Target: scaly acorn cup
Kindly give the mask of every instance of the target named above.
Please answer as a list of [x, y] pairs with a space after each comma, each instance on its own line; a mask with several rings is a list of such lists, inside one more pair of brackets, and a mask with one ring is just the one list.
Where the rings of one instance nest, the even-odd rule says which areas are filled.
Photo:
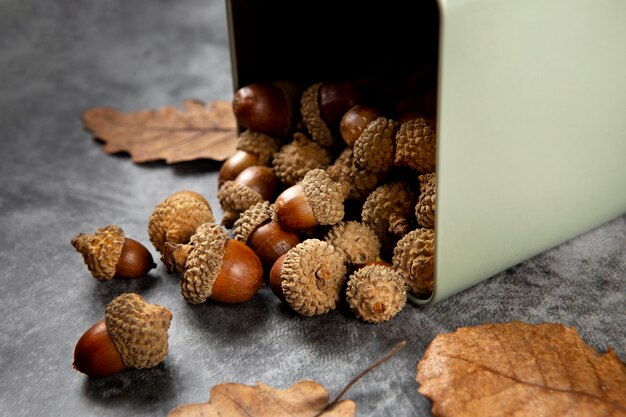
[[344, 213], [345, 188], [342, 183], [333, 181], [329, 174], [324, 169], [313, 169], [307, 173], [301, 182], [284, 190], [276, 199], [274, 206], [277, 221], [285, 230], [303, 231], [319, 225], [334, 225], [343, 219]]
[[300, 100], [300, 109], [302, 116], [303, 122], [312, 138], [321, 145], [325, 147], [333, 147], [336, 143], [337, 130], [342, 116], [359, 101], [359, 95], [354, 83], [347, 81], [334, 83], [326, 82], [320, 82], [312, 84], [304, 91]]
[[213, 222], [214, 218], [211, 207], [204, 197], [195, 192], [183, 190], [173, 193], [156, 206], [148, 221], [148, 232], [150, 240], [158, 251], [162, 254], [164, 249], [165, 242], [180, 243], [187, 243], [195, 231], [197, 227], [206, 222]]
[[430, 173], [436, 171], [436, 134], [434, 128], [434, 123], [432, 120], [423, 118], [415, 118], [401, 124], [396, 136], [396, 147], [394, 159], [395, 165], [408, 167], [420, 173]]
[[377, 235], [368, 225], [357, 221], [342, 221], [331, 228], [325, 235], [324, 240], [336, 248], [343, 255], [345, 264], [351, 268], [357, 268], [369, 263], [374, 262], [380, 255], [380, 251], [381, 245]]
[[270, 286], [279, 299], [285, 302], [295, 311], [304, 316], [311, 316], [324, 314], [335, 308], [340, 298], [340, 294], [347, 277], [345, 264], [341, 255], [332, 245], [317, 239], [307, 239], [288, 251], [277, 260], [270, 273]]
[[371, 264], [357, 270], [349, 277], [346, 292], [346, 299], [350, 307], [359, 319], [371, 323], [378, 323], [387, 321], [394, 317], [405, 307], [407, 299], [405, 282], [401, 275], [390, 266], [385, 266], [378, 264]]
[[396, 270], [404, 279], [408, 287], [416, 297], [426, 299], [431, 296], [434, 288], [434, 230], [421, 228], [409, 232], [398, 241], [394, 249], [392, 261], [393, 266]]
[[205, 223], [198, 228], [188, 244], [175, 244], [167, 243], [164, 259], [168, 271], [175, 271], [181, 275], [181, 292], [185, 300], [193, 304], [202, 303], [209, 299], [224, 303], [240, 303], [250, 300], [258, 291], [263, 281], [263, 266], [258, 256], [246, 245], [234, 239], [229, 238], [222, 226], [212, 223]]
[[133, 239], [127, 238], [120, 227], [113, 225], [109, 225], [98, 229], [94, 234], [79, 234], [72, 239], [71, 243], [83, 256], [84, 261], [93, 277], [105, 281], [111, 280], [115, 277], [122, 278], [138, 278], [146, 275], [148, 271], [156, 267], [151, 254], [142, 244]]
[[434, 229], [435, 225], [436, 201], [436, 174], [434, 173], [420, 175], [418, 178], [420, 185], [420, 194], [415, 208], [415, 212], [418, 224], [422, 227], [432, 229]]
[[128, 367], [140, 369], [153, 367], [162, 362], [168, 353], [168, 331], [172, 318], [171, 312], [162, 306], [148, 303], [138, 294], [128, 293], [114, 298], [107, 306], [105, 310], [105, 318], [97, 323], [84, 333], [78, 341], [74, 351], [74, 368], [79, 371], [91, 377], [103, 377], [117, 373]]

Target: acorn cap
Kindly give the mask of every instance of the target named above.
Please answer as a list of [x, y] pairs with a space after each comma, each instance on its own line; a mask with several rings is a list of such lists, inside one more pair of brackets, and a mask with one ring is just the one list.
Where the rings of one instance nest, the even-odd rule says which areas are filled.
[[298, 313], [305, 316], [310, 316], [324, 314], [335, 308], [339, 300], [342, 287], [346, 279], [346, 268], [343, 262], [343, 258], [333, 246], [323, 241], [316, 239], [307, 239], [289, 250], [286, 255], [281, 273], [281, 287], [287, 303]]
[[432, 122], [424, 118], [416, 118], [403, 123], [400, 127], [396, 136], [396, 147], [394, 163], [399, 166], [407, 166], [421, 173], [429, 173], [435, 171], [436, 163], [436, 136]]
[[350, 188], [351, 180], [350, 175], [352, 171], [352, 148], [344, 148], [332, 164], [326, 168], [326, 171], [335, 182], [341, 183], [344, 190], [344, 197], [348, 199], [350, 192]]
[[154, 304], [147, 303], [139, 294], [127, 293], [116, 297], [108, 304], [105, 310], [105, 324], [112, 341], [120, 354], [123, 362], [126, 366], [139, 369], [153, 367], [161, 363], [168, 353], [168, 331], [172, 317], [172, 313], [164, 307]]
[[411, 291], [418, 297], [423, 298], [427, 298], [432, 294], [434, 282], [434, 230], [421, 228], [409, 232], [398, 241], [393, 253], [392, 263], [394, 267], [405, 280]]
[[189, 246], [191, 246], [184, 267], [184, 271], [181, 278], [181, 292], [185, 300], [193, 304], [203, 303], [211, 296], [213, 285], [221, 269], [225, 251], [225, 247], [228, 237], [226, 231], [219, 225], [212, 223], [205, 223], [198, 228], [192, 237]]
[[359, 318], [367, 322], [376, 323], [387, 321], [394, 317], [405, 307], [407, 298], [404, 279], [391, 267], [379, 265], [369, 265], [355, 271], [348, 280], [346, 292], [346, 299], [350, 307]]
[[388, 172], [394, 164], [394, 149], [395, 135], [398, 125], [395, 121], [384, 117], [379, 117], [368, 124], [353, 146], [354, 154], [354, 162], [356, 166], [364, 170], [375, 173], [382, 172]]
[[418, 177], [420, 184], [420, 194], [415, 208], [415, 212], [418, 223], [421, 227], [433, 229], [435, 225], [436, 199], [436, 173], [431, 173], [429, 174], [425, 174]]
[[370, 262], [374, 262], [380, 254], [380, 249], [381, 245], [377, 235], [368, 225], [357, 221], [348, 221], [346, 222], [341, 222], [333, 226], [327, 233], [324, 240], [336, 248], [338, 252], [342, 254], [345, 263], [353, 266], [363, 265]]
[[243, 212], [234, 224], [233, 230], [234, 238], [242, 243], [246, 243], [249, 236], [255, 229], [264, 223], [272, 220], [274, 213], [273, 205], [268, 201], [264, 201], [253, 205]]
[[110, 280], [115, 276], [116, 266], [119, 260], [124, 245], [125, 237], [123, 230], [120, 227], [113, 225], [98, 228], [94, 234], [79, 234], [72, 239], [71, 243], [78, 251], [82, 253], [84, 261], [94, 278], [106, 281]]
[[284, 184], [288, 186], [294, 185], [302, 179], [308, 171], [318, 168], [326, 168], [332, 161], [332, 155], [329, 151], [310, 139], [305, 135], [301, 133], [295, 133], [291, 142], [282, 146], [278, 152], [274, 154], [272, 165], [277, 178]]
[[222, 224], [226, 227], [231, 227], [236, 220], [240, 215], [243, 212], [253, 205], [264, 201], [264, 198], [257, 191], [253, 190], [246, 185], [240, 184], [235, 181], [226, 181], [218, 191], [217, 196], [224, 213]]
[[370, 171], [362, 169], [353, 164], [350, 168], [351, 170], [350, 176], [351, 182], [350, 192], [347, 198], [358, 201], [364, 201], [381, 183], [385, 179], [386, 175], [384, 172], [374, 173]]
[[332, 225], [337, 223], [343, 219], [344, 215], [344, 189], [340, 183], [333, 181], [329, 174], [324, 169], [313, 169], [307, 173], [300, 183], [307, 201], [311, 207], [313, 214], [319, 225]]
[[211, 208], [209, 204], [204, 197], [197, 193], [192, 191], [180, 191], [172, 194], [156, 206], [148, 221], [148, 232], [150, 240], [158, 251], [162, 254], [165, 242], [168, 241], [174, 243], [187, 243], [195, 231], [198, 226], [206, 222], [214, 222], [214, 217]]
[[393, 236], [399, 237], [410, 231], [411, 216], [411, 212], [414, 206], [415, 195], [411, 190], [409, 184], [403, 181], [395, 181], [378, 186], [368, 197], [363, 205], [361, 216], [363, 222], [369, 225], [377, 234], [383, 245], [388, 244]]
[[258, 160], [257, 164], [265, 166], [269, 165], [273, 156], [279, 149], [281, 144], [280, 140], [269, 136], [263, 133], [250, 131], [251, 130], [246, 130], [238, 136], [237, 143], [237, 149], [256, 155]]
[[335, 139], [331, 131], [324, 120], [322, 118], [319, 103], [319, 90], [323, 83], [319, 82], [308, 87], [303, 93], [301, 99], [301, 106], [300, 110], [304, 124], [314, 141], [325, 147], [332, 147], [335, 143]]

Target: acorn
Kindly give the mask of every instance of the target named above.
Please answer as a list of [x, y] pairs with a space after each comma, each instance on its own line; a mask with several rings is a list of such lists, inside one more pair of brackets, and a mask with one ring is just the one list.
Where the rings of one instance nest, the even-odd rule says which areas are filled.
[[167, 243], [164, 258], [168, 271], [174, 271], [181, 275], [181, 293], [186, 301], [193, 304], [203, 303], [208, 299], [224, 303], [240, 303], [250, 300], [258, 291], [263, 281], [263, 268], [259, 257], [247, 246], [243, 243], [230, 238], [222, 226], [212, 223], [205, 223], [198, 228], [188, 244], [175, 244]]
[[357, 317], [364, 321], [371, 323], [379, 323], [387, 321], [394, 317], [405, 307], [407, 299], [405, 283], [403, 277], [390, 266], [371, 264], [357, 270], [349, 277], [346, 290], [346, 299], [350, 307]]
[[436, 136], [433, 120], [419, 117], [402, 123], [396, 135], [396, 147], [394, 159], [394, 164], [398, 166], [406, 166], [422, 174], [436, 171]]
[[325, 235], [324, 240], [335, 247], [339, 253], [341, 253], [347, 266], [352, 267], [360, 267], [375, 261], [380, 255], [380, 251], [381, 245], [377, 235], [368, 225], [357, 221], [342, 221], [331, 228]]
[[144, 298], [137, 294], [127, 293], [116, 297], [108, 304], [105, 310], [105, 318], [95, 324], [82, 335], [75, 346], [73, 368], [91, 377], [105, 377], [119, 372], [127, 368], [141, 369], [154, 367], [163, 361], [168, 353], [168, 331], [172, 318], [172, 313], [164, 307], [154, 304], [147, 303]]
[[436, 174], [434, 173], [420, 175], [418, 178], [420, 185], [420, 194], [415, 208], [415, 212], [418, 224], [422, 227], [432, 229], [435, 227], [436, 197]]
[[249, 167], [243, 170], [234, 180], [225, 182], [222, 187], [218, 190], [217, 196], [224, 213], [222, 221], [222, 225], [228, 228], [232, 227], [234, 223], [238, 218], [240, 214], [251, 206], [257, 203], [273, 199], [276, 192], [278, 181], [271, 167], [257, 165]]
[[332, 162], [332, 155], [330, 151], [310, 139], [305, 135], [301, 133], [294, 133], [292, 141], [282, 146], [274, 156], [272, 162], [272, 166], [277, 177], [284, 185], [289, 186], [294, 185], [303, 178], [308, 171], [318, 168], [325, 169]]
[[251, 83], [240, 88], [235, 92], [232, 102], [233, 112], [238, 124], [249, 130], [279, 137], [287, 137], [292, 134], [297, 121], [297, 105], [300, 95], [300, 90], [295, 84], [285, 81], [278, 81], [271, 83]]
[[340, 294], [346, 279], [346, 268], [341, 255], [332, 245], [317, 239], [307, 239], [291, 249], [285, 254], [278, 258], [270, 273], [270, 285], [275, 294], [295, 311], [304, 316], [311, 316], [324, 314], [335, 308], [340, 298]]
[[151, 254], [144, 245], [133, 239], [126, 237], [122, 229], [114, 224], [99, 228], [94, 234], [79, 234], [72, 239], [71, 243], [83, 256], [84, 261], [93, 277], [107, 282], [115, 277], [127, 279], [138, 278], [146, 275], [148, 271], [156, 267]]
[[383, 174], [388, 172], [392, 167], [394, 163], [395, 147], [395, 137], [398, 124], [391, 119], [381, 116], [368, 124], [355, 143], [353, 147], [353, 156], [355, 166], [369, 172]]
[[380, 112], [376, 109], [372, 107], [363, 105], [355, 105], [346, 112], [342, 117], [339, 124], [339, 129], [341, 136], [348, 147], [352, 148], [357, 140], [368, 125], [370, 123], [381, 116]]
[[342, 116], [359, 101], [359, 95], [354, 83], [350, 81], [343, 82], [318, 82], [311, 85], [303, 92], [300, 102], [300, 111], [302, 115], [303, 122], [311, 136], [313, 140], [326, 147], [333, 147], [336, 143], [336, 132]]
[[416, 297], [426, 299], [430, 297], [433, 291], [434, 285], [434, 231], [431, 229], [419, 228], [408, 233], [398, 241], [394, 249], [392, 261], [393, 266], [404, 279], [411, 291]]
[[222, 163], [218, 176], [218, 189], [226, 181], [233, 180], [245, 169], [251, 166], [258, 165], [266, 166], [270, 165], [273, 155], [277, 152], [280, 147], [280, 141], [263, 133], [246, 130], [239, 135], [237, 139], [237, 151]]
[[306, 174], [301, 182], [286, 189], [275, 199], [274, 208], [277, 221], [285, 230], [303, 231], [319, 225], [334, 225], [343, 219], [344, 213], [344, 207], [343, 203], [345, 199], [344, 188], [341, 183], [333, 181], [328, 173], [322, 169], [313, 169]]
[[235, 239], [248, 245], [257, 255], [267, 269], [271, 268], [277, 259], [287, 251], [301, 242], [298, 233], [284, 230], [278, 223], [273, 221], [274, 213], [273, 205], [267, 201], [253, 205], [242, 213], [234, 225], [233, 232]]
[[198, 226], [206, 222], [214, 222], [214, 217], [210, 205], [204, 197], [198, 193], [192, 191], [184, 190], [173, 193], [158, 204], [155, 208], [148, 221], [148, 231], [149, 237], [155, 248], [162, 254], [165, 242], [168, 241], [174, 243], [187, 243], [195, 231]]
[[363, 205], [362, 209], [361, 218], [364, 223], [368, 225], [375, 231], [379, 238], [383, 247], [392, 247], [398, 239], [411, 230], [412, 226], [412, 210], [415, 204], [415, 194], [409, 184], [404, 181], [393, 181], [379, 186], [368, 196]]

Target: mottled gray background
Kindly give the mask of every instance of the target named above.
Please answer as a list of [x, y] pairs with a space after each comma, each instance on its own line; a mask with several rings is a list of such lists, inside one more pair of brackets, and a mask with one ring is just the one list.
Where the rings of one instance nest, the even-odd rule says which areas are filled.
[[[483, 322], [517, 320], [532, 322], [555, 321], [576, 327], [587, 342], [602, 352], [611, 344], [625, 358], [626, 220], [625, 215], [506, 271], [439, 304], [425, 308], [408, 307], [393, 321], [377, 326], [359, 322], [344, 307], [325, 316], [309, 319], [297, 316], [281, 305], [266, 287], [253, 300], [243, 305], [189, 305], [181, 298], [176, 276], [166, 274], [162, 266], [140, 281], [100, 283], [90, 277], [80, 256], [69, 243], [74, 234], [112, 223], [122, 226], [128, 235], [146, 244], [156, 256], [147, 239], [146, 222], [155, 205], [172, 192], [188, 188], [209, 196], [218, 218], [221, 214], [215, 198], [217, 162], [204, 161], [168, 166], [160, 162], [134, 166], [127, 156], [104, 156], [100, 145], [82, 130], [80, 113], [93, 106], [113, 106], [125, 111], [179, 104], [186, 98], [229, 100], [232, 93], [225, 8], [222, 0], [190, 0], [170, 1], [0, 0], [0, 414], [15, 416], [148, 416], [163, 415], [180, 403], [206, 401], [212, 386], [222, 382], [253, 384], [258, 380], [282, 389], [301, 379], [314, 379], [336, 394], [350, 378], [403, 338], [409, 345], [396, 357], [357, 384], [347, 395], [358, 403], [358, 416], [392, 416], [429, 415], [430, 402], [416, 393], [415, 367], [428, 343], [439, 333]], [[129, 291], [137, 291], [150, 301], [166, 306], [175, 314], [170, 333], [170, 354], [162, 365], [150, 370], [130, 370], [103, 380], [91, 380], [72, 369], [73, 346], [84, 331], [102, 317], [105, 305], [116, 295]]]

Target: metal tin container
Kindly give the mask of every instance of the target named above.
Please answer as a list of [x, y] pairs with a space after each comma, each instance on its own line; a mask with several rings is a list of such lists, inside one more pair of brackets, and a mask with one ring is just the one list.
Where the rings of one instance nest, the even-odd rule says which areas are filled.
[[429, 300], [412, 300], [417, 304], [437, 302], [626, 212], [626, 24], [626, 3], [622, 0], [573, 1], [569, 0], [492, 0], [388, 1], [384, 2], [340, 1], [297, 2], [227, 0], [234, 86], [279, 79], [308, 83], [328, 79], [404, 75], [435, 62], [437, 78], [437, 178], [435, 266], [435, 290]]

